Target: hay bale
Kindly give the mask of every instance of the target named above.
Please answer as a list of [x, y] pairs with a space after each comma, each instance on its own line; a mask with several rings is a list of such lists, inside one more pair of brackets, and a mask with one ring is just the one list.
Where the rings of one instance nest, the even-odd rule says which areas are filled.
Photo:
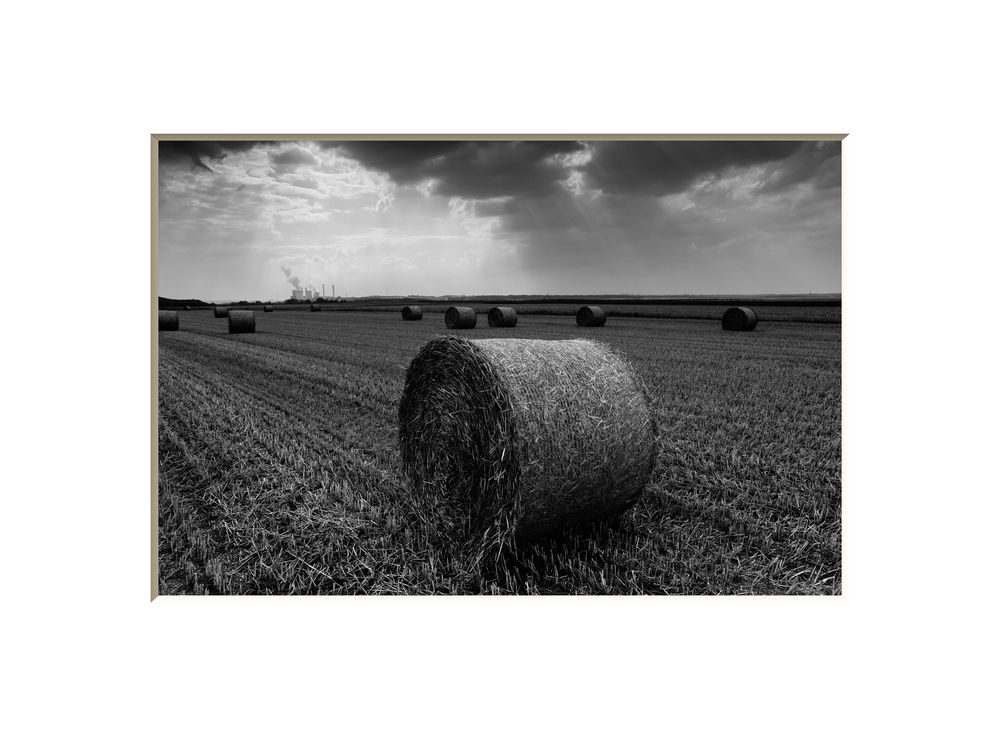
[[271, 305], [264, 305], [263, 310], [265, 312], [273, 312], [275, 308]]
[[177, 311], [169, 310], [158, 310], [158, 331], [179, 331], [179, 316]]
[[313, 304], [311, 305], [310, 306], [310, 312], [317, 312], [321, 311], [321, 309], [319, 305]]
[[598, 306], [583, 306], [577, 311], [576, 320], [578, 326], [589, 327], [596, 327], [603, 326], [606, 321], [606, 315], [603, 309]]
[[402, 319], [406, 321], [422, 320], [422, 308], [419, 306], [405, 306], [402, 310]]
[[758, 319], [754, 310], [747, 307], [732, 307], [727, 309], [722, 318], [722, 326], [724, 330], [731, 331], [751, 331], [755, 329]]
[[445, 313], [445, 320], [447, 329], [470, 329], [476, 327], [477, 317], [474, 309], [467, 307], [449, 307]]
[[636, 501], [649, 480], [656, 455], [655, 422], [648, 393], [629, 363], [607, 345], [586, 340], [557, 341], [510, 339], [471, 340], [444, 335], [425, 344], [409, 366], [398, 411], [402, 468], [412, 483], [413, 502], [422, 517], [448, 541], [490, 545], [543, 536], [568, 526], [620, 512]]
[[231, 310], [228, 315], [229, 321], [229, 334], [248, 333], [255, 333], [255, 312], [248, 310]]
[[509, 307], [492, 307], [488, 313], [488, 322], [490, 327], [516, 327], [518, 316], [515, 308]]
[[229, 307], [215, 306], [214, 310], [214, 314], [215, 318], [223, 318], [228, 316], [229, 312]]

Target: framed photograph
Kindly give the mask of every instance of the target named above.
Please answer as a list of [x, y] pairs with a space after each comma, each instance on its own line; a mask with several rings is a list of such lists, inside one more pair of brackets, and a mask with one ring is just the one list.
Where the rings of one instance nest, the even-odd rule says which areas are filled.
[[152, 136], [153, 447], [152, 595], [385, 594], [838, 595], [841, 591], [841, 134], [744, 136]]

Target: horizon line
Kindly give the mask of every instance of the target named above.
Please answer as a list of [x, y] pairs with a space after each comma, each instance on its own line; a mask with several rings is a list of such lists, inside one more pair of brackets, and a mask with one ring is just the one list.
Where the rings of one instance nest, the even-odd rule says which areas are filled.
[[[771, 297], [842, 297], [842, 290], [828, 292], [760, 292], [696, 293], [633, 293], [625, 292], [603, 293], [519, 293], [423, 294], [368, 294], [356, 296], [321, 296], [314, 299], [302, 299], [298, 301], [335, 300], [395, 299], [451, 299], [455, 298], [470, 299], [482, 297], [528, 298], [532, 297], [549, 298], [569, 298], [573, 297], [610, 298], [634, 297], [639, 299], [704, 298]], [[206, 299], [195, 297], [178, 298], [165, 296], [158, 294], [157, 298], [169, 299], [175, 301], [202, 301], [206, 303], [236, 302], [243, 301], [251, 302], [288, 301], [294, 297], [279, 297], [274, 299], [260, 298], [218, 299]]]

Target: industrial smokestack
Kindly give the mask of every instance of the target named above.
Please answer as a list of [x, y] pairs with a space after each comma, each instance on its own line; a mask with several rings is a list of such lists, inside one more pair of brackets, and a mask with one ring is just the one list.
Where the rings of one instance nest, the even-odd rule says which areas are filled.
[[326, 297], [325, 292], [325, 284], [323, 284], [322, 287], [323, 294], [323, 298], [325, 298]]

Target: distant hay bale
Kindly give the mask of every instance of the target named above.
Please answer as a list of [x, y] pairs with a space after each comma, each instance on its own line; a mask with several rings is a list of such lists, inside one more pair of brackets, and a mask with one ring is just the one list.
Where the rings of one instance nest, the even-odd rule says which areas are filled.
[[273, 312], [275, 308], [271, 305], [264, 305], [263, 310], [265, 312]]
[[466, 339], [445, 335], [425, 343], [409, 366], [398, 411], [402, 468], [411, 481], [414, 507], [446, 543], [504, 545], [516, 538], [535, 538], [569, 526], [624, 511], [638, 498], [650, 478], [656, 455], [655, 422], [646, 388], [629, 363], [607, 345], [586, 340]]
[[491, 327], [512, 327], [516, 326], [518, 317], [516, 309], [509, 307], [492, 307], [488, 313], [488, 322]]
[[214, 309], [214, 314], [215, 318], [223, 318], [228, 316], [229, 312], [229, 308], [227, 307], [216, 306]]
[[733, 307], [726, 310], [722, 318], [722, 326], [724, 330], [731, 331], [751, 331], [755, 329], [758, 319], [754, 310], [747, 307]]
[[578, 326], [589, 327], [596, 327], [603, 326], [606, 321], [606, 315], [603, 309], [598, 306], [583, 306], [577, 311], [576, 320]]
[[422, 320], [422, 308], [419, 306], [405, 306], [402, 310], [402, 319], [406, 321]]
[[469, 329], [476, 327], [477, 317], [474, 309], [467, 307], [449, 307], [445, 313], [445, 320], [447, 329]]
[[158, 310], [158, 331], [179, 331], [179, 316], [177, 311], [169, 310]]
[[255, 333], [255, 312], [248, 310], [231, 310], [228, 315], [229, 320], [228, 325], [230, 334], [247, 333]]
[[313, 312], [317, 312], [321, 311], [321, 309], [319, 305], [313, 304], [311, 305], [310, 306], [310, 311]]

